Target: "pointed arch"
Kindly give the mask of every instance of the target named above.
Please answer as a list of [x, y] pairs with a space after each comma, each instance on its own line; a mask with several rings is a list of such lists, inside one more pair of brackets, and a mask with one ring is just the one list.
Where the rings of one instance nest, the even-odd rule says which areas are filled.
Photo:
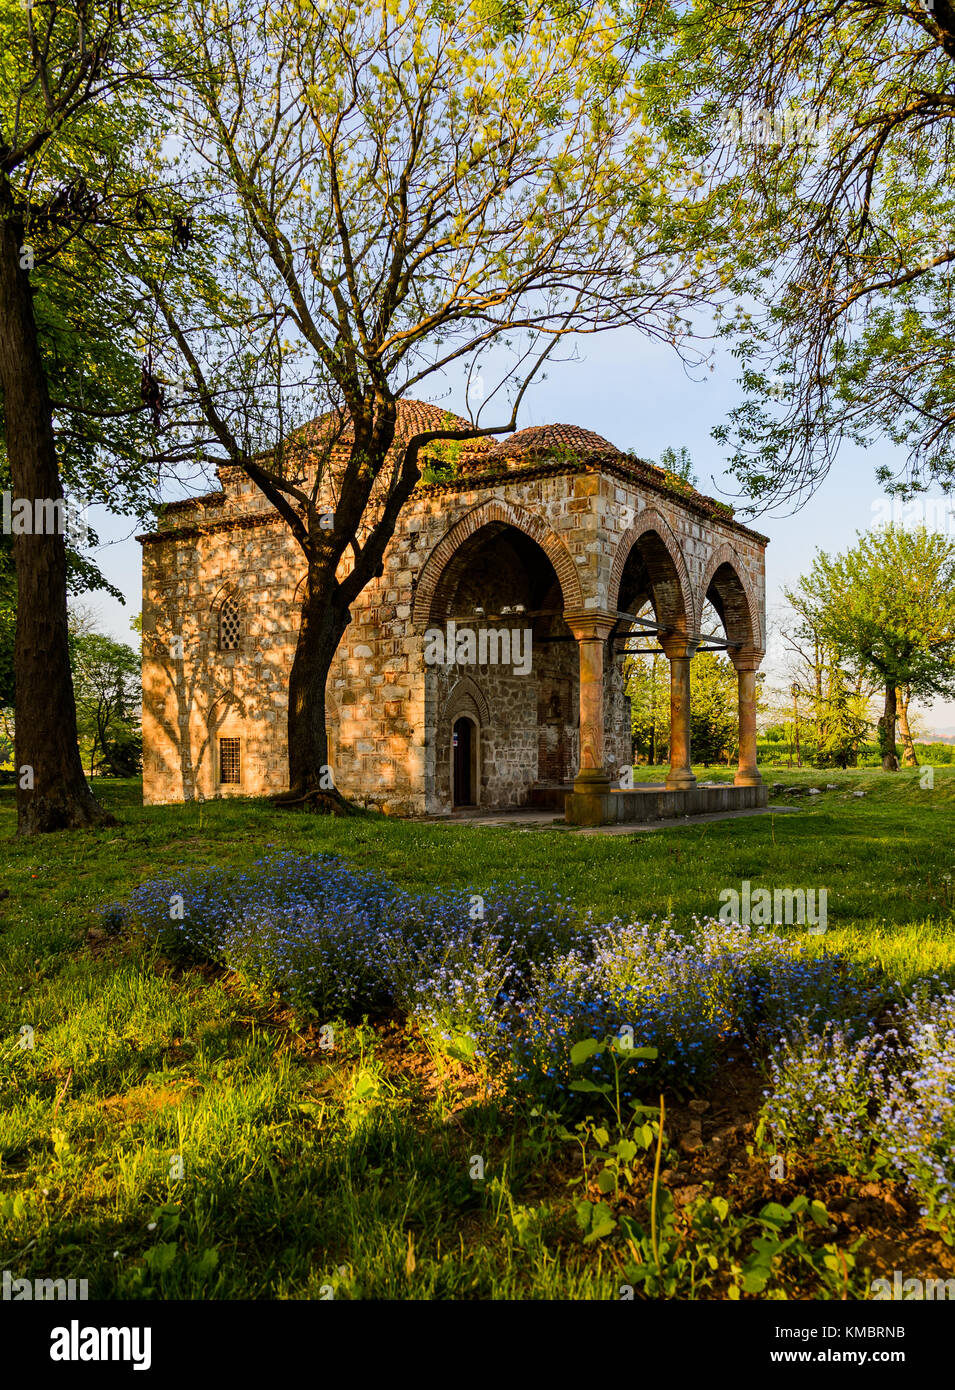
[[663, 515], [654, 508], [645, 508], [619, 540], [613, 560], [608, 588], [608, 609], [618, 611], [620, 591], [626, 565], [634, 548], [646, 537], [652, 536], [671, 563], [676, 584], [676, 594], [657, 600], [666, 611], [657, 613], [657, 621], [664, 622], [668, 620], [675, 627], [694, 633], [698, 626], [698, 614], [696, 610], [693, 589], [682, 550], [676, 537]]
[[241, 609], [236, 591], [230, 589], [220, 602], [216, 613], [217, 629], [217, 650], [221, 652], [233, 652], [239, 649], [242, 627]]
[[712, 554], [707, 562], [699, 592], [699, 608], [701, 613], [710, 589], [714, 589], [718, 601], [713, 605], [719, 614], [729, 641], [745, 648], [762, 652], [764, 647], [759, 600], [738, 552], [728, 543], [723, 543]]
[[233, 577], [223, 581], [213, 595], [209, 603], [209, 609], [210, 613], [216, 613], [225, 599], [231, 595], [238, 601], [240, 597], [240, 589], [239, 584]]
[[465, 675], [457, 681], [447, 697], [444, 715], [444, 719], [453, 725], [455, 718], [465, 714], [476, 714], [481, 727], [486, 729], [490, 721], [489, 705], [483, 691], [473, 678]]
[[453, 524], [432, 550], [419, 575], [414, 598], [413, 621], [417, 630], [423, 630], [434, 620], [444, 616], [440, 611], [442, 601], [441, 586], [449, 565], [464, 543], [484, 527], [493, 523], [502, 523], [516, 529], [537, 543], [550, 560], [559, 582], [565, 610], [578, 610], [583, 607], [583, 596], [576, 564], [564, 544], [553, 530], [538, 516], [513, 503], [495, 498], [478, 505]]

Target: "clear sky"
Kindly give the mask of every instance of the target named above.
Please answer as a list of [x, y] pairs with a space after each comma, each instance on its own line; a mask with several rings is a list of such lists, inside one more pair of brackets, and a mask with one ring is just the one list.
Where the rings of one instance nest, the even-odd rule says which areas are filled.
[[[535, 385], [526, 396], [519, 424], [572, 423], [597, 431], [622, 450], [631, 448], [647, 460], [657, 460], [664, 447], [686, 445], [692, 457], [700, 491], [741, 506], [723, 487], [733, 490], [723, 471], [724, 449], [711, 438], [711, 429], [724, 421], [741, 394], [737, 383], [738, 363], [724, 350], [717, 349], [712, 372], [702, 369], [688, 376], [674, 350], [627, 329], [578, 340], [578, 360], [552, 364], [546, 380]], [[853, 543], [857, 534], [884, 516], [883, 494], [874, 477], [879, 463], [902, 464], [902, 455], [888, 445], [864, 451], [847, 447], [814, 498], [792, 517], [763, 515], [748, 522], [771, 539], [767, 552], [767, 601], [770, 617], [783, 606], [782, 590], [810, 567], [816, 547], [834, 553]], [[106, 576], [127, 596], [125, 609], [104, 594], [84, 596], [83, 602], [98, 614], [101, 627], [123, 641], [137, 643], [128, 622], [141, 608], [141, 551], [132, 522], [97, 511], [90, 518], [103, 543], [97, 557]], [[925, 731], [955, 732], [955, 704], [939, 702], [924, 711]], [[451, 410], [463, 408], [459, 377], [448, 381], [449, 394], [439, 400]], [[764, 668], [771, 678], [780, 674], [779, 655], [770, 648]], [[948, 533], [955, 536], [955, 517], [948, 518]], [[494, 424], [493, 418], [484, 416], [481, 423]]]

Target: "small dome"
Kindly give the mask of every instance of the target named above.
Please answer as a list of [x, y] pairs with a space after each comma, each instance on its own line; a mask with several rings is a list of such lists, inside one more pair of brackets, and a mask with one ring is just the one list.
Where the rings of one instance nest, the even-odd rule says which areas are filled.
[[503, 458], [520, 457], [544, 457], [553, 455], [579, 457], [597, 454], [615, 454], [619, 451], [611, 442], [594, 432], [574, 425], [564, 424], [551, 424], [526, 428], [513, 434], [494, 451], [496, 455]]
[[[417, 433], [440, 428], [463, 429], [472, 429], [470, 422], [443, 407], [415, 400], [398, 399], [397, 404], [396, 439], [407, 439]], [[350, 423], [338, 424], [339, 418], [337, 412], [332, 411], [318, 417], [303, 428], [310, 431], [323, 432], [327, 429], [341, 429], [337, 442], [343, 444], [352, 443], [354, 435]], [[466, 442], [469, 451], [481, 444], [479, 440]]]

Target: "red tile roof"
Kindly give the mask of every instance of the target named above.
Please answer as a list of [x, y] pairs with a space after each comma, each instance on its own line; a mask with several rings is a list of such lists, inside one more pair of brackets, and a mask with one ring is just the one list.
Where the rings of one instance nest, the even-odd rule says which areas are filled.
[[557, 423], [526, 428], [513, 434], [495, 449], [495, 455], [504, 458], [524, 457], [529, 458], [539, 458], [556, 455], [562, 457], [584, 457], [597, 454], [615, 454], [619, 452], [611, 442], [594, 432], [575, 425]]

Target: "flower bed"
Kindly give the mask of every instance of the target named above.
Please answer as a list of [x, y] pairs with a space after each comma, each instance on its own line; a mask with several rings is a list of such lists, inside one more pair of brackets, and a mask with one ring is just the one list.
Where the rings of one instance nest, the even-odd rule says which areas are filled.
[[247, 872], [187, 871], [150, 880], [105, 913], [110, 925], [138, 933], [173, 959], [214, 961], [325, 1019], [404, 1010], [431, 1039], [484, 1068], [500, 1087], [562, 1108], [585, 1104], [571, 1082], [608, 1080], [609, 1052], [595, 1053], [584, 1070], [571, 1066], [571, 1048], [587, 1038], [619, 1037], [631, 1053], [625, 1096], [662, 1085], [699, 1090], [722, 1061], [743, 1053], [766, 1060], [770, 1072], [763, 1124], [783, 1144], [821, 1147], [828, 1159], [858, 1169], [879, 1160], [904, 1177], [922, 1197], [925, 1214], [945, 1230], [955, 1189], [955, 998], [930, 981], [897, 1009], [897, 1027], [878, 1029], [873, 1020], [894, 992], [834, 951], [812, 951], [797, 938], [706, 918], [681, 935], [668, 922], [595, 924], [566, 901], [526, 883], [495, 885], [480, 895], [458, 890], [418, 896], [331, 856], [284, 855], [261, 860]]

